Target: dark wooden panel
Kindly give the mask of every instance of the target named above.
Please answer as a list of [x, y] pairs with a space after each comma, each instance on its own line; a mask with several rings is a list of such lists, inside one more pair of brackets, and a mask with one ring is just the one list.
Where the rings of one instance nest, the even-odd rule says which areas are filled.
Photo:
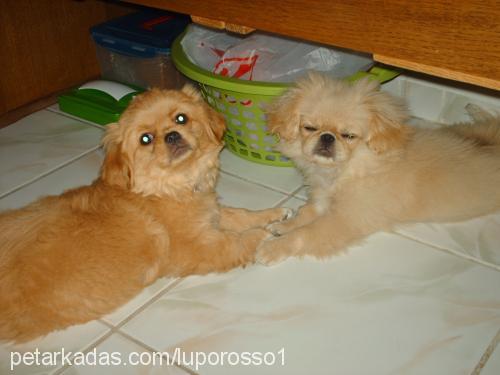
[[279, 1], [255, 0], [246, 2], [230, 0], [130, 0], [137, 3], [247, 26], [258, 29], [372, 53], [381, 60], [412, 69], [481, 85], [500, 90], [500, 2], [496, 0], [426, 0], [414, 1], [392, 0], [381, 1], [323, 0], [283, 0]]
[[126, 12], [122, 7], [95, 0], [78, 1], [70, 0], [0, 0], [0, 115], [43, 97], [62, 90], [99, 75], [99, 70], [94, 47], [89, 34], [89, 27]]

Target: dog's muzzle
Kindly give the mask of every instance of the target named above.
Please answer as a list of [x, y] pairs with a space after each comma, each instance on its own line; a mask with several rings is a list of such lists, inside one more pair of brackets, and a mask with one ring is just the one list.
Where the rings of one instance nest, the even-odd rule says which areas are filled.
[[167, 133], [165, 137], [165, 142], [168, 144], [175, 144], [182, 140], [182, 136], [177, 131], [173, 131], [168, 133]]
[[165, 134], [165, 142], [169, 148], [173, 157], [176, 158], [182, 155], [191, 149], [188, 143], [183, 139], [181, 134], [177, 131], [173, 131]]
[[334, 135], [329, 133], [325, 133], [320, 136], [320, 137], [314, 150], [314, 153], [317, 155], [330, 158], [334, 156], [334, 146], [336, 139]]

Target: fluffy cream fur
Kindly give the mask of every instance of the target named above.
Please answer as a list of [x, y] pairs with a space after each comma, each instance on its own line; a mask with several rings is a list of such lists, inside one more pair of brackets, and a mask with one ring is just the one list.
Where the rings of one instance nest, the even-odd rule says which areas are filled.
[[283, 223], [271, 224], [268, 228], [276, 237], [266, 241], [259, 247], [257, 256], [260, 262], [270, 264], [289, 256], [313, 255], [320, 258], [332, 255], [376, 231], [389, 230], [402, 223], [433, 221], [458, 221], [500, 210], [500, 122], [498, 118], [480, 111], [475, 111], [476, 124], [460, 124], [436, 130], [417, 129], [405, 125], [407, 114], [404, 104], [387, 93], [380, 91], [376, 83], [366, 80], [352, 84], [327, 78], [321, 75], [313, 74], [299, 82], [272, 105], [268, 114], [270, 130], [280, 136], [279, 149], [293, 160], [302, 171], [310, 187], [310, 199], [295, 218]]

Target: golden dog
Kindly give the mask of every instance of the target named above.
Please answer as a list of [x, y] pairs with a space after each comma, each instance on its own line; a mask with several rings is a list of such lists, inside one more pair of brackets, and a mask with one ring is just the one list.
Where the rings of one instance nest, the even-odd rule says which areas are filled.
[[118, 123], [109, 125], [103, 141], [106, 154], [99, 177], [92, 185], [70, 190], [61, 195], [43, 198], [22, 209], [5, 212], [0, 215], [0, 338], [19, 342], [28, 340], [55, 330], [101, 317], [123, 304], [159, 277], [220, 272], [254, 261], [256, 245], [269, 234], [262, 227], [287, 215], [288, 210], [280, 208], [254, 212], [242, 209], [222, 208], [218, 206], [214, 189], [218, 173], [218, 155], [221, 149], [224, 124], [222, 117], [205, 104], [194, 88], [187, 86], [181, 91], [151, 91], [135, 98]]
[[272, 224], [268, 228], [277, 237], [266, 241], [258, 248], [257, 260], [266, 264], [274, 263], [288, 256], [312, 255], [319, 258], [334, 254], [374, 232], [391, 229], [401, 223], [433, 221], [458, 221], [500, 210], [500, 122], [498, 118], [482, 112], [474, 114], [478, 123], [456, 125], [434, 130], [413, 128], [404, 124], [407, 119], [407, 111], [402, 103], [385, 92], [379, 91], [378, 84], [365, 80], [352, 84], [334, 80], [314, 73], [299, 82], [271, 106], [268, 115], [269, 130], [280, 135], [279, 150], [291, 158], [302, 171], [310, 187], [310, 200], [299, 211], [298, 215], [287, 222]]

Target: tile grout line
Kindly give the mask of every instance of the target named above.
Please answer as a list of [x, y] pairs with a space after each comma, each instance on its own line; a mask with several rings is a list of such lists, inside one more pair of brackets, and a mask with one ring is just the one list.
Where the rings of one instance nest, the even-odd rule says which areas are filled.
[[117, 323], [116, 325], [112, 322], [108, 321], [103, 318], [98, 319], [105, 324], [115, 328], [117, 327], [121, 327], [122, 323], [126, 320], [133, 315], [141, 308], [146, 304], [148, 304], [150, 300], [156, 299], [157, 296], [164, 293], [165, 292], [178, 285], [183, 278], [174, 278], [171, 282], [167, 284], [162, 288], [151, 296], [148, 300], [139, 306], [131, 312], [124, 318]]
[[464, 259], [498, 271], [500, 271], [500, 266], [498, 266], [469, 255], [443, 247], [423, 241], [423, 240], [413, 237], [409, 235], [394, 231], [393, 233], [400, 236], [427, 246], [429, 246], [439, 250], [450, 254]]
[[[104, 321], [98, 321], [109, 328], [107, 332], [87, 346], [85, 346], [83, 350], [80, 351], [86, 355], [91, 349], [96, 347], [105, 341], [113, 335], [116, 334], [121, 336], [127, 340], [132, 342], [138, 346], [152, 353], [158, 352], [157, 350], [132, 336], [124, 332], [117, 329], [112, 325]], [[68, 369], [75, 365], [71, 365], [67, 364], [51, 372], [51, 375], [59, 375]], [[198, 373], [194, 372], [190, 369], [183, 366], [177, 363], [172, 364], [182, 370], [187, 372], [192, 375], [198, 375]]]
[[305, 202], [309, 201], [308, 200], [307, 198], [304, 198], [296, 196], [294, 195], [296, 194], [301, 190], [304, 188], [307, 190], [307, 184], [303, 184], [291, 193], [290, 195], [295, 198], [301, 200]]
[[[153, 353], [159, 352], [155, 348], [145, 343], [139, 339], [119, 329], [125, 324], [125, 320], [119, 324], [120, 325], [115, 326], [105, 321], [99, 320], [104, 324], [110, 328], [110, 335], [106, 335], [106, 339], [113, 334], [117, 334], [141, 347]], [[180, 284], [184, 278], [178, 278], [164, 289], [158, 293], [155, 297], [159, 294], [164, 294], [170, 290], [170, 286], [174, 287]], [[199, 374], [186, 367], [178, 363], [174, 363], [174, 366], [178, 367], [192, 375], [197, 375]], [[85, 350], [88, 350], [96, 346], [105, 340], [95, 340], [101, 342], [95, 343]], [[133, 318], [136, 316], [137, 310], [129, 316]], [[155, 302], [157, 299], [155, 298]]]
[[23, 183], [20, 184], [15, 187], [10, 189], [5, 192], [0, 194], [0, 199], [4, 198], [13, 193], [55, 172], [67, 166], [84, 157], [93, 152], [98, 150], [102, 146], [98, 145], [64, 162], [52, 168], [47, 171], [40, 174]]
[[304, 185], [303, 185], [294, 190], [281, 199], [275, 204], [271, 207], [278, 207], [284, 204], [290, 200], [294, 198], [302, 201], [307, 202], [301, 198], [297, 197], [294, 195], [304, 187]]
[[49, 107], [47, 107], [43, 110], [46, 110], [52, 113], [63, 116], [63, 117], [78, 121], [82, 123], [83, 124], [89, 125], [97, 128], [101, 130], [105, 130], [106, 128], [104, 125], [100, 125], [76, 116], [71, 115], [63, 112], [60, 110], [56, 110]]
[[287, 202], [294, 197], [288, 195], [282, 198], [276, 203], [272, 205], [272, 209], [273, 208], [279, 207]]
[[[130, 341], [131, 341], [137, 345], [144, 348], [153, 353], [158, 353], [159, 351], [155, 348], [145, 343], [131, 335], [125, 332], [116, 329], [116, 333], [120, 335], [124, 338]], [[174, 366], [178, 367], [192, 375], [197, 375], [199, 374], [190, 369], [180, 364], [174, 362]]]
[[[113, 331], [109, 328], [104, 334], [100, 336], [89, 344], [85, 346], [81, 350], [77, 350], [76, 352], [80, 352], [86, 354], [89, 350], [103, 342], [113, 334]], [[58, 375], [62, 373], [69, 368], [73, 366], [72, 364], [66, 364], [61, 367], [58, 368], [49, 374], [53, 375]], [[72, 359], [74, 358], [74, 354], [71, 358]], [[102, 324], [104, 322], [98, 321]], [[105, 326], [109, 327], [106, 323]]]
[[500, 329], [499, 329], [496, 334], [494, 338], [493, 338], [482, 356], [472, 372], [471, 375], [479, 375], [484, 367], [487, 363], [491, 356], [494, 352], [500, 341]]
[[158, 300], [168, 292], [174, 288], [182, 282], [185, 278], [180, 277], [168, 285], [154, 296], [145, 303], [139, 307], [130, 314], [116, 325], [112, 326], [117, 330], [121, 329], [124, 325], [130, 321]]
[[[126, 318], [119, 322], [116, 326], [103, 319], [98, 319], [97, 321], [107, 327], [108, 331], [104, 334], [93, 341], [82, 349], [81, 352], [85, 354], [90, 350], [102, 343], [115, 333], [125, 336], [130, 339], [129, 335], [120, 330], [122, 326], [135, 317], [141, 312], [159, 299], [163, 295], [176, 286], [184, 279], [182, 278], [177, 278], [163, 289], [161, 290], [150, 299], [131, 313]], [[66, 364], [50, 374], [55, 375], [59, 375], [73, 365]], [[155, 351], [149, 349], [149, 346], [139, 340], [134, 338], [132, 341], [150, 351]]]
[[[240, 176], [231, 172], [224, 171], [222, 168], [219, 168], [220, 173], [223, 174], [233, 177], [252, 184], [280, 193], [280, 194], [284, 194], [288, 195], [292, 194], [291, 192], [287, 192], [274, 187], [272, 187], [260, 182], [250, 180], [250, 179]], [[301, 188], [304, 186], [302, 185], [299, 187]]]
[[[180, 284], [186, 278], [180, 277], [175, 280], [158, 293], [144, 304], [115, 326], [110, 324], [106, 322], [106, 325], [111, 327], [111, 332], [119, 334], [125, 338], [146, 349], [152, 352], [157, 352], [157, 350], [140, 340], [136, 338], [121, 330], [123, 326], [134, 318], [147, 308], [157, 301], [163, 296]], [[176, 363], [174, 365], [187, 372], [192, 375], [199, 375], [199, 374], [184, 366], [180, 364]]]
[[[308, 186], [310, 186], [311, 185], [303, 184], [303, 185], [299, 187], [290, 194], [295, 198], [301, 200], [305, 202], [308, 202], [309, 198], [308, 197]], [[306, 193], [306, 197], [305, 198], [297, 196], [295, 195], [301, 191], [303, 189], [305, 189]]]
[[[145, 343], [131, 335], [125, 332], [120, 330], [111, 324], [107, 323], [108, 322], [100, 321], [110, 328], [109, 334], [93, 343], [85, 349], [85, 352], [97, 346], [114, 334], [120, 335], [127, 340], [133, 342], [138, 346], [142, 348], [147, 350], [152, 353], [158, 353], [158, 350], [151, 346]], [[192, 375], [197, 375], [199, 374], [186, 367], [177, 363], [172, 364], [187, 372]]]

